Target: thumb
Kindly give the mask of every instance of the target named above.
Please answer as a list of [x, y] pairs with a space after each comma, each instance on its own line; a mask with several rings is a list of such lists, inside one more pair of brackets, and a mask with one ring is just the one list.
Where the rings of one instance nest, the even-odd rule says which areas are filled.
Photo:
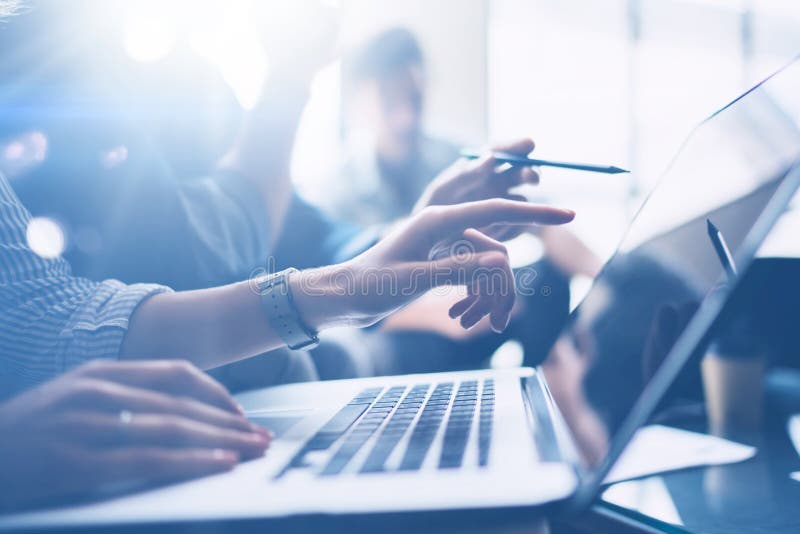
[[522, 156], [526, 156], [535, 149], [535, 144], [533, 140], [529, 138], [522, 138], [511, 142], [494, 146], [494, 150], [498, 151], [511, 153]]

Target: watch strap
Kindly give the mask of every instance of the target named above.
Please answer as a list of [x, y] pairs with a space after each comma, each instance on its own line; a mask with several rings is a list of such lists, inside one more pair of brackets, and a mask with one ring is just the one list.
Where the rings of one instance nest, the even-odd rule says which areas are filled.
[[255, 281], [256, 287], [260, 295], [261, 303], [270, 325], [291, 350], [297, 350], [314, 347], [319, 343], [318, 335], [304, 324], [295, 306], [288, 280], [291, 274], [298, 270], [291, 268], [277, 273], [258, 277]]

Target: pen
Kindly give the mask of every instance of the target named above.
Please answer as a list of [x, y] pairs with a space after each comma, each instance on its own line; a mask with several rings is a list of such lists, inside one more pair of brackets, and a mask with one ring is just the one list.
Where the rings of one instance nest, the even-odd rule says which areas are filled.
[[[631, 172], [627, 170], [613, 166], [606, 166], [581, 163], [574, 163], [530, 158], [504, 152], [493, 152], [495, 159], [499, 162], [513, 165], [534, 166], [542, 166], [562, 168], [608, 174], [617, 174]], [[482, 157], [482, 152], [465, 149], [460, 152], [461, 156], [470, 159], [476, 159]]]
[[707, 231], [716, 253], [727, 274], [729, 281], [733, 281], [737, 276], [737, 272], [733, 258], [731, 253], [720, 230], [712, 223], [710, 219], [707, 219]]

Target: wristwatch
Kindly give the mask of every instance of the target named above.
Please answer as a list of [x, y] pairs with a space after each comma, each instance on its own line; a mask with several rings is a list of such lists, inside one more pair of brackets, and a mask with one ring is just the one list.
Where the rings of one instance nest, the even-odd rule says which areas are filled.
[[296, 308], [288, 281], [289, 276], [298, 270], [291, 268], [274, 274], [259, 276], [254, 280], [256, 289], [260, 295], [262, 306], [267, 316], [269, 324], [290, 349], [295, 350], [314, 348], [319, 342], [318, 334], [304, 324]]

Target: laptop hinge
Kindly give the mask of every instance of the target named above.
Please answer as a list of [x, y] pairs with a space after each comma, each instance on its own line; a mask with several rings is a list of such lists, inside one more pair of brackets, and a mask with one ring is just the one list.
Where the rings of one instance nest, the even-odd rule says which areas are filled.
[[531, 376], [521, 378], [523, 398], [529, 420], [529, 427], [533, 433], [539, 456], [542, 461], [565, 462], [575, 465], [578, 459], [569, 431], [547, 387], [543, 380], [541, 370], [537, 369], [535, 373]]

